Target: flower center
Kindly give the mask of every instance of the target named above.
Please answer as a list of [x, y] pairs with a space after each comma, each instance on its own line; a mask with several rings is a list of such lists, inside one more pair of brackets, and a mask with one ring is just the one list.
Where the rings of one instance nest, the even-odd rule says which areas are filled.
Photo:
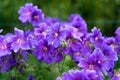
[[115, 75], [116, 76], [117, 76], [119, 80], [120, 78], [120, 72], [116, 72]]
[[35, 18], [33, 19], [38, 19], [40, 17], [37, 15], [33, 17]]
[[27, 15], [28, 15], [29, 17], [30, 13], [28, 10], [26, 14]]
[[88, 41], [86, 41], [85, 44], [88, 45], [91, 43]]
[[96, 42], [98, 39], [98, 37], [95, 37]]
[[41, 33], [44, 35], [46, 35], [46, 32], [44, 31]]
[[76, 52], [75, 54], [74, 52], [74, 56], [80, 56], [81, 53], [80, 52]]
[[47, 52], [46, 51], [49, 49], [47, 47], [43, 47], [43, 51]]
[[72, 39], [68, 39], [68, 41], [67, 41], [69, 44], [73, 42]]
[[58, 37], [58, 33], [54, 33], [54, 36], [57, 37]]
[[89, 69], [94, 69], [94, 65], [92, 64], [90, 64], [89, 67]]
[[1, 49], [6, 49], [7, 48], [6, 44], [2, 44]]
[[99, 65], [101, 62], [102, 61], [98, 61]]
[[118, 47], [114, 44], [109, 45], [111, 46], [113, 51], [116, 50], [114, 49]]
[[21, 44], [22, 43], [22, 39], [17, 39], [17, 43]]

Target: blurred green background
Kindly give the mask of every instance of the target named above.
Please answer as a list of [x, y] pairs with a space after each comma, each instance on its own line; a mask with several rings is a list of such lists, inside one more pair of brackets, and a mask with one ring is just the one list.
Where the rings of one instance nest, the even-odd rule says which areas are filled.
[[20, 6], [24, 6], [25, 3], [29, 3], [31, 2], [35, 5], [39, 6], [39, 8], [41, 8], [45, 14], [45, 16], [58, 17], [63, 20], [67, 20], [68, 16], [73, 13], [77, 13], [81, 15], [86, 21], [87, 22], [89, 31], [95, 26], [100, 28], [104, 35], [110, 36], [114, 34], [115, 29], [120, 25], [120, 6], [120, 0], [0, 0], [0, 28], [2, 28], [4, 29], [4, 33], [11, 32], [12, 32], [14, 27], [18, 27], [22, 28], [26, 25], [21, 24], [19, 20], [18, 21], [18, 16], [19, 16], [17, 11], [19, 10]]
[[[0, 0], [0, 28], [4, 29], [3, 34], [7, 33], [8, 32], [13, 32], [14, 27], [24, 28], [26, 25], [21, 23], [18, 19], [19, 15], [18, 16], [18, 11], [20, 7], [25, 5], [25, 3], [32, 3], [42, 9], [45, 15], [45, 16], [58, 17], [62, 20], [67, 20], [69, 15], [73, 13], [77, 13], [81, 15], [86, 21], [88, 25], [88, 29], [89, 31], [95, 26], [100, 28], [103, 34], [107, 36], [111, 36], [114, 35], [114, 30], [115, 32], [116, 28], [120, 26], [120, 0]], [[33, 55], [30, 55], [28, 58], [31, 60], [27, 63], [26, 64], [27, 68], [26, 72], [22, 75], [18, 73], [17, 74], [19, 79], [22, 80], [26, 80], [27, 77], [29, 73], [33, 73], [35, 80], [55, 80], [56, 77], [62, 75], [58, 73], [59, 69], [58, 71], [59, 64], [55, 64], [49, 65], [49, 67], [45, 64], [44, 63], [40, 63], [35, 59]], [[66, 60], [64, 65], [63, 64], [64, 68], [65, 69], [61, 72], [65, 71], [69, 71], [68, 70], [75, 67], [74, 61], [72, 64], [70, 58]], [[7, 74], [9, 76], [9, 73], [5, 73], [5, 76], [4, 74], [0, 74], [0, 80], [7, 80], [6, 77]], [[11, 75], [15, 75], [14, 71], [15, 70], [11, 71]], [[8, 80], [9, 80], [9, 78], [8, 76]], [[57, 65], [57, 70], [56, 68]], [[63, 63], [62, 61], [61, 63]], [[24, 74], [24, 78], [23, 76]], [[60, 66], [61, 67], [61, 64]]]

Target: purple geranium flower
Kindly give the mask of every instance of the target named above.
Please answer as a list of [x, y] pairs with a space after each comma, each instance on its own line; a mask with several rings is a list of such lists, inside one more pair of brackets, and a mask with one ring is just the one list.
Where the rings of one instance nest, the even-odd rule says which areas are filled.
[[60, 19], [55, 17], [55, 18], [50, 17], [46, 17], [44, 20], [46, 24], [50, 26], [54, 24], [55, 23], [60, 22]]
[[20, 15], [19, 20], [23, 22], [21, 23], [25, 23], [31, 20], [30, 19], [30, 18], [32, 10], [37, 9], [37, 6], [33, 6], [33, 4], [32, 3], [28, 3], [26, 4], [25, 5], [25, 6], [20, 8], [18, 12]]
[[117, 61], [118, 59], [116, 51], [113, 51], [111, 46], [105, 45], [102, 47], [103, 54], [106, 56], [107, 60], [113, 61]]
[[84, 34], [82, 34], [78, 32], [77, 33], [77, 29], [73, 27], [68, 25], [68, 26], [65, 27], [66, 31], [66, 36], [67, 34], [66, 38], [65, 43], [66, 41], [66, 48], [65, 51], [64, 49], [65, 53], [69, 54], [67, 53], [71, 53], [71, 51], [79, 51], [81, 46], [80, 39], [81, 41], [80, 37]]
[[104, 39], [106, 44], [110, 46], [111, 46], [113, 51], [119, 52], [120, 49], [114, 37], [108, 37]]
[[120, 80], [120, 71], [119, 70], [117, 71], [116, 72], [112, 78], [110, 79], [113, 80]]
[[82, 38], [81, 44], [82, 42], [81, 46], [82, 44], [81, 50], [80, 50], [84, 57], [85, 56], [88, 54], [92, 53], [93, 50], [91, 49], [94, 47], [92, 43], [90, 41], [90, 34], [88, 34], [90, 33], [86, 34], [80, 38]]
[[11, 69], [12, 66], [15, 66], [17, 62], [16, 63], [16, 59], [12, 56], [14, 55], [7, 55], [0, 58], [0, 72], [6, 72]]
[[30, 73], [27, 79], [28, 80], [34, 80], [34, 78], [32, 74]]
[[116, 43], [118, 46], [120, 52], [120, 28], [119, 26], [115, 32], [116, 36], [115, 37]]
[[80, 59], [81, 54], [80, 50], [83, 45], [81, 45], [81, 36], [82, 38], [83, 34], [79, 32], [78, 31], [76, 28], [69, 25], [65, 25], [66, 35], [67, 35], [64, 43], [65, 43], [65, 47], [63, 47], [63, 50], [65, 54], [70, 54], [73, 59], [77, 61], [78, 61], [79, 57]]
[[8, 39], [8, 36], [7, 35], [5, 36], [0, 35], [0, 57], [4, 56], [9, 55], [12, 53], [11, 50], [11, 43]]
[[44, 14], [43, 14], [41, 9], [34, 9], [31, 13], [30, 22], [31, 22], [33, 26], [38, 26], [41, 20], [42, 21], [44, 18]]
[[56, 49], [55, 47], [51, 55], [52, 61], [53, 62], [58, 62], [62, 61], [63, 57], [62, 53], [64, 52], [62, 51], [61, 47], [57, 47]]
[[114, 68], [110, 68], [108, 72], [108, 75], [111, 79], [114, 75]]
[[[76, 70], [69, 70], [69, 73], [63, 73], [62, 76], [62, 80], [89, 80], [89, 79], [86, 74], [82, 71]], [[57, 80], [58, 80], [58, 79], [57, 78]]]
[[88, 69], [89, 70], [94, 70], [98, 72], [98, 73], [102, 72], [106, 73], [107, 66], [106, 61], [106, 59], [101, 50], [97, 48], [98, 49], [95, 49], [93, 53], [86, 56], [86, 58], [81, 58], [79, 62], [78, 66], [86, 70]]
[[89, 80], [103, 80], [103, 76], [102, 78], [101, 74], [99, 74], [94, 70], [86, 70], [86, 72], [85, 70], [86, 74], [89, 78]]
[[85, 70], [87, 71], [83, 70], [79, 71], [81, 70], [69, 70], [69, 73], [65, 73], [65, 71], [62, 75], [62, 78], [58, 77], [57, 76], [56, 80], [103, 80], [102, 76], [101, 75], [96, 73], [96, 71], [92, 70]]
[[112, 50], [112, 47], [105, 44], [104, 45], [101, 50], [102, 50], [103, 53], [106, 58], [107, 67], [107, 71], [108, 71], [112, 68], [114, 68], [114, 62], [118, 60], [117, 53], [117, 52]]
[[14, 28], [14, 32], [15, 34], [13, 39], [13, 43], [11, 45], [11, 49], [15, 51], [13, 52], [18, 52], [18, 51], [20, 48], [24, 50], [26, 50], [30, 49], [29, 42], [27, 40], [25, 35], [23, 31], [17, 28]]
[[95, 26], [92, 30], [92, 33], [90, 35], [90, 40], [95, 46], [96, 47], [101, 47], [103, 44], [103, 40], [104, 40], [102, 36], [102, 32], [101, 34], [100, 29], [97, 29]]
[[120, 41], [120, 28], [119, 26], [115, 32], [116, 36], [115, 37], [117, 41]]
[[70, 14], [69, 21], [72, 25], [73, 26], [79, 30], [80, 32], [85, 33], [87, 32], [87, 25], [84, 19], [78, 14], [72, 14], [71, 16]]
[[0, 58], [0, 71], [1, 73], [6, 72], [10, 69], [11, 66], [8, 62], [11, 55], [6, 55], [8, 56], [4, 56]]
[[38, 44], [36, 45], [34, 50], [34, 54], [37, 58], [39, 61], [44, 61], [48, 64], [50, 64], [52, 61], [51, 55], [53, 52], [54, 47], [50, 45], [47, 44], [49, 43], [45, 40], [39, 40]]
[[115, 76], [110, 79], [113, 80], [120, 80], [120, 79], [119, 75], [120, 77], [120, 73], [118, 76]]
[[37, 40], [35, 35], [34, 34], [34, 29], [30, 29], [32, 30], [27, 30], [25, 33], [25, 37], [26, 39], [29, 43], [32, 48], [34, 48], [38, 41]]
[[46, 33], [47, 27], [48, 27], [46, 23], [41, 23], [40, 22], [39, 27], [34, 28], [34, 35], [37, 36], [46, 37]]
[[61, 27], [60, 23], [56, 23], [52, 25], [51, 25], [47, 32], [47, 34], [46, 38], [48, 42], [48, 44], [52, 44], [54, 47], [58, 47], [62, 42], [62, 39], [63, 41], [66, 37], [66, 31], [65, 30], [61, 30], [62, 26]]

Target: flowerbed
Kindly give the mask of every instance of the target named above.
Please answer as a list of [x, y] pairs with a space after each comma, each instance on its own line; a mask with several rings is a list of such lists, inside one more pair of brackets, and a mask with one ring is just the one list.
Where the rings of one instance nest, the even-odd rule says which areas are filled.
[[[29, 61], [27, 56], [30, 55], [34, 55], [34, 56], [38, 61], [40, 63], [46, 64], [46, 69], [48, 72], [52, 70], [58, 71], [57, 72], [59, 77], [56, 77], [56, 80], [120, 80], [119, 66], [117, 66], [117, 61], [119, 61], [120, 43], [120, 28], [119, 26], [115, 32], [115, 36], [107, 37], [108, 36], [103, 36], [99, 28], [94, 27], [89, 33], [87, 30], [87, 25], [84, 19], [78, 14], [72, 14], [68, 19], [68, 21], [61, 21], [59, 18], [45, 17], [44, 14], [41, 9], [40, 9], [36, 6], [35, 5], [34, 7], [32, 3], [27, 3], [19, 9], [18, 13], [20, 14], [19, 19], [23, 24], [28, 24], [34, 26], [29, 29], [28, 30], [27, 25], [24, 30], [21, 30], [15, 27], [14, 30], [14, 34], [10, 33], [8, 33], [4, 35], [0, 35], [0, 54], [1, 52], [0, 59], [0, 72], [3, 73], [9, 73], [9, 78], [16, 80], [21, 80], [17, 74], [21, 74], [21, 78], [27, 69], [26, 66], [27, 66]], [[36, 78], [34, 74], [33, 76], [34, 72], [29, 75], [26, 79], [31, 80], [46, 80], [46, 77], [42, 76], [42, 72], [37, 76], [41, 76], [42, 77]], [[10, 75], [14, 70], [14, 75]], [[66, 63], [72, 63], [71, 65]], [[41, 68], [40, 72], [43, 69]], [[37, 67], [40, 65], [36, 66]], [[67, 70], [70, 69], [69, 71]]]

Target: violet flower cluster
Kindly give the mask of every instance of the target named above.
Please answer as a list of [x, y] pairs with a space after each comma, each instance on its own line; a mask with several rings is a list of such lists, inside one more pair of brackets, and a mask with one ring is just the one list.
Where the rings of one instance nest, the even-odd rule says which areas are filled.
[[[64, 59], [64, 55], [70, 55], [71, 57], [76, 63], [79, 70], [69, 70], [69, 72], [64, 72], [61, 77], [56, 78], [56, 80], [104, 80], [106, 75], [107, 76], [112, 80], [119, 80], [120, 78], [120, 73], [116, 74], [114, 74], [114, 69], [115, 63], [118, 59], [118, 54], [120, 51], [120, 27], [116, 30], [115, 34], [117, 35], [110, 37], [103, 36], [99, 28], [94, 27], [89, 33], [87, 30], [87, 25], [84, 19], [78, 14], [72, 14], [67, 21], [61, 21], [59, 18], [45, 17], [44, 14], [41, 9], [40, 9], [36, 6], [35, 5], [34, 7], [32, 3], [28, 3], [24, 5], [26, 6], [21, 7], [18, 12], [20, 15], [19, 19], [23, 24], [28, 23], [32, 24], [33, 28], [25, 31], [21, 30], [17, 28], [14, 28], [14, 34], [10, 33], [8, 33], [5, 35], [0, 35], [0, 42], [1, 40], [0, 47], [0, 72], [10, 71], [12, 67], [18, 66], [18, 62], [21, 70], [23, 64], [27, 61], [27, 54], [31, 53], [32, 54], [37, 58], [39, 62], [45, 62], [46, 64], [50, 64], [60, 62]], [[22, 55], [22, 58], [18, 57]]]

